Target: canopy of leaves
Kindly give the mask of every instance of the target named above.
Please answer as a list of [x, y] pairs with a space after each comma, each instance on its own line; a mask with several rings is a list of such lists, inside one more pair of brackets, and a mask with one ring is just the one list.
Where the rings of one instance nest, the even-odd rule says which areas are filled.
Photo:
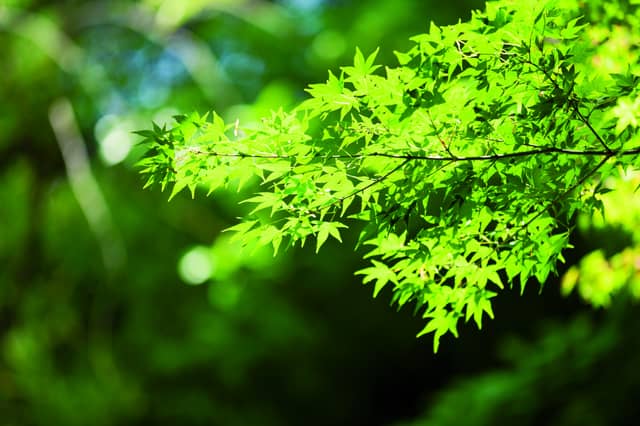
[[[398, 377], [414, 376], [410, 362], [402, 361], [404, 373], [395, 368], [397, 359], [424, 359], [425, 348], [408, 341], [412, 320], [362, 298], [366, 288], [340, 285], [353, 279], [355, 253], [342, 253], [342, 262], [330, 270], [317, 265], [336, 252], [326, 248], [313, 259], [293, 250], [273, 262], [269, 247], [248, 256], [218, 233], [233, 221], [234, 194], [194, 202], [184, 197], [167, 204], [163, 193], [141, 190], [134, 164], [137, 154], [130, 131], [152, 120], [162, 122], [178, 112], [209, 108], [246, 118], [277, 106], [297, 102], [304, 84], [325, 77], [327, 67], [336, 67], [337, 53], [308, 48], [320, 39], [341, 39], [372, 49], [361, 39], [369, 33], [376, 33], [375, 43], [399, 46], [406, 33], [424, 28], [424, 16], [451, 23], [467, 11], [464, 1], [433, 9], [434, 1], [397, 0], [378, 24], [372, 19], [384, 0], [366, 2], [238, 0], [183, 1], [179, 0], [0, 0], [0, 42], [2, 74], [0, 81], [0, 402], [0, 425], [172, 424], [191, 425], [374, 424], [387, 421], [402, 410], [391, 401], [376, 405], [373, 395]], [[193, 244], [208, 267], [208, 279], [200, 285], [184, 285], [178, 264], [193, 264]], [[377, 374], [363, 374], [356, 381], [342, 372], [356, 369], [370, 353], [376, 354], [365, 365]], [[350, 319], [354, 312], [368, 319], [366, 329]], [[60, 144], [73, 148], [71, 160], [61, 155]], [[330, 316], [321, 308], [340, 297]], [[329, 407], [310, 419], [307, 413], [318, 406]], [[377, 373], [388, 368], [395, 373], [382, 381]], [[293, 4], [315, 4], [303, 11]]]
[[[172, 196], [185, 188], [212, 191], [257, 182], [258, 190], [244, 201], [254, 209], [232, 228], [245, 243], [271, 244], [275, 251], [315, 237], [318, 250], [330, 236], [340, 241], [340, 229], [358, 222], [364, 223], [358, 243], [367, 247], [372, 266], [356, 272], [374, 284], [374, 296], [386, 285], [393, 286], [393, 302], [400, 306], [412, 301], [428, 322], [420, 334], [434, 332], [434, 351], [442, 334], [456, 334], [458, 321], [473, 319], [480, 328], [484, 314], [493, 316], [490, 299], [506, 284], [519, 283], [522, 289], [532, 279], [542, 284], [562, 259], [574, 215], [600, 208], [601, 182], [621, 168], [638, 167], [638, 84], [640, 69], [636, 60], [615, 74], [596, 65], [607, 58], [598, 26], [590, 21], [601, 9], [583, 10], [576, 1], [489, 2], [485, 11], [474, 13], [469, 22], [441, 27], [432, 24], [428, 33], [414, 37], [415, 46], [407, 52], [396, 52], [400, 66], [383, 68], [375, 63], [376, 52], [366, 56], [357, 49], [353, 65], [344, 67], [338, 74], [329, 73], [328, 82], [309, 86], [310, 98], [291, 112], [276, 111], [257, 125], [243, 126], [237, 121], [227, 124], [216, 114], [181, 116], [176, 127], [141, 131], [151, 151], [141, 164], [150, 184], [172, 185]], [[639, 21], [638, 6], [628, 6], [621, 25], [632, 29]], [[637, 58], [636, 46], [627, 48], [628, 58]]]

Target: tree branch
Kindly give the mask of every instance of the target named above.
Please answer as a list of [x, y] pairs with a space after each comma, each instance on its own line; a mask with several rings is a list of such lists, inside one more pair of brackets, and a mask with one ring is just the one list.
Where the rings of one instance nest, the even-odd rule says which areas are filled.
[[[496, 161], [514, 158], [541, 155], [560, 154], [574, 156], [615, 157], [627, 156], [640, 154], [640, 147], [635, 147], [628, 150], [616, 152], [611, 150], [573, 150], [554, 147], [548, 147], [537, 149], [496, 154], [469, 156], [451, 156], [429, 155], [420, 155], [408, 153], [401, 153], [397, 154], [378, 152], [354, 155], [342, 154], [329, 155], [317, 154], [309, 157], [314, 158], [339, 159], [361, 159], [365, 158], [378, 157], [407, 160], [412, 161], [440, 161], [451, 162], [486, 161]], [[220, 153], [212, 151], [205, 151], [198, 149], [190, 149], [191, 152], [198, 155], [207, 155], [216, 157], [239, 158], [287, 159], [294, 159], [299, 157], [294, 155], [262, 154], [236, 153]]]

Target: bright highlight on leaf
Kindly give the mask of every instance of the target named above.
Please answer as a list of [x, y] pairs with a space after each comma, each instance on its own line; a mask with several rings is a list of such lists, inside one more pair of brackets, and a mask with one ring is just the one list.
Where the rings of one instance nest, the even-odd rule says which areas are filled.
[[[398, 308], [411, 302], [427, 321], [419, 335], [432, 334], [436, 352], [442, 336], [456, 333], [459, 322], [474, 321], [480, 329], [484, 315], [494, 318], [490, 300], [506, 287], [524, 288], [534, 282], [543, 283], [556, 272], [577, 214], [591, 214], [602, 207], [598, 187], [620, 169], [639, 169], [640, 145], [637, 128], [640, 70], [637, 48], [621, 52], [629, 59], [623, 72], [612, 65], [607, 9], [586, 9], [576, 0], [518, 1], [489, 2], [485, 11], [474, 13], [470, 21], [442, 28], [432, 23], [428, 33], [417, 35], [409, 52], [396, 52], [400, 65], [383, 67], [375, 63], [377, 51], [367, 54], [357, 48], [352, 65], [330, 73], [326, 82], [308, 87], [309, 98], [291, 111], [275, 111], [259, 123], [244, 127], [237, 122], [225, 123], [217, 114], [181, 116], [174, 128], [141, 131], [149, 150], [141, 165], [150, 185], [172, 186], [171, 197], [186, 188], [192, 192], [249, 189], [245, 202], [252, 208], [232, 230], [244, 244], [271, 245], [275, 252], [314, 239], [317, 252], [330, 236], [339, 241], [346, 227], [361, 229], [357, 245], [367, 248], [371, 266], [358, 271], [365, 283], [373, 283], [374, 297], [388, 287]], [[625, 22], [616, 21], [617, 30], [637, 42], [638, 7], [629, 7]]]

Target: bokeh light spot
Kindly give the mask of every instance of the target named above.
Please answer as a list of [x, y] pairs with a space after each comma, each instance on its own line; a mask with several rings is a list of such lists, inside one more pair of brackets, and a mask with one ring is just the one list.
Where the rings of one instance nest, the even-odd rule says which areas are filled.
[[111, 166], [119, 163], [126, 159], [133, 146], [134, 140], [134, 136], [131, 132], [131, 124], [127, 121], [115, 115], [106, 115], [99, 120], [95, 127], [95, 132], [96, 138], [99, 144], [99, 154], [104, 163]]
[[202, 246], [195, 246], [183, 254], [178, 264], [178, 272], [181, 278], [186, 284], [193, 285], [198, 285], [203, 283], [209, 279], [214, 272], [215, 266], [208, 247]]
[[326, 61], [331, 61], [336, 59], [342, 55], [346, 48], [347, 44], [343, 35], [336, 31], [327, 30], [322, 32], [316, 36], [312, 43], [312, 51], [315, 56]]

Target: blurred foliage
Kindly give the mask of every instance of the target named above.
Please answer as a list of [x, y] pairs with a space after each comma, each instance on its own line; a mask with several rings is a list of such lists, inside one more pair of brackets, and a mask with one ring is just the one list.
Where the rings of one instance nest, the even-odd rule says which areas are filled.
[[538, 336], [528, 341], [516, 336], [505, 339], [500, 349], [503, 359], [500, 367], [475, 376], [460, 377], [447, 389], [434, 396], [426, 405], [432, 407], [416, 421], [397, 423], [398, 426], [426, 426], [515, 424], [520, 425], [581, 425], [598, 426], [635, 424], [640, 411], [636, 402], [640, 377], [636, 366], [640, 359], [640, 328], [634, 318], [638, 313], [625, 302], [615, 305], [610, 315], [595, 317], [579, 315], [567, 323], [551, 322], [542, 327]]
[[[387, 424], [422, 413], [421, 396], [444, 388], [455, 375], [467, 377], [501, 362], [496, 353], [501, 336], [517, 333], [525, 344], [538, 328], [533, 311], [546, 320], [567, 317], [580, 306], [559, 301], [553, 291], [514, 302], [508, 298], [495, 309], [506, 321], [487, 328], [482, 339], [465, 329], [464, 344], [447, 340], [437, 358], [430, 355], [431, 347], [413, 339], [420, 322], [407, 315], [397, 315], [353, 280], [351, 272], [361, 267], [356, 257], [331, 244], [316, 257], [307, 249], [274, 259], [269, 254], [240, 252], [221, 232], [236, 216], [236, 194], [197, 202], [178, 197], [168, 205], [161, 193], [140, 190], [140, 180], [131, 166], [139, 156], [131, 130], [144, 127], [150, 119], [163, 124], [174, 114], [214, 108], [230, 119], [249, 120], [276, 106], [293, 104], [302, 98], [304, 87], [351, 58], [356, 45], [368, 52], [380, 44], [382, 61], [408, 46], [407, 36], [426, 29], [430, 20], [452, 24], [482, 2], [388, 1], [255, 1], [75, 1], [5, 0], [0, 3], [0, 101], [0, 419], [0, 425], [52, 425], [181, 424], [186, 425]], [[615, 371], [604, 370], [592, 381], [589, 374], [601, 364], [589, 364], [583, 378], [591, 383], [615, 383]], [[200, 263], [201, 276], [181, 279], [180, 261]], [[638, 392], [631, 374], [626, 386], [604, 389], [612, 400], [619, 392]], [[633, 332], [612, 322], [621, 344], [637, 341]], [[605, 362], [636, 359], [638, 351], [630, 344], [626, 352]], [[574, 359], [559, 358], [555, 373], [561, 381], [567, 364]], [[73, 107], [71, 118], [61, 106], [66, 102]], [[63, 157], [61, 141], [69, 148]], [[557, 395], [540, 396], [551, 402]]]
[[578, 222], [581, 232], [594, 236], [600, 244], [599, 248], [585, 255], [578, 265], [572, 266], [565, 274], [562, 281], [562, 292], [567, 295], [576, 287], [581, 297], [596, 307], [609, 307], [613, 296], [625, 290], [635, 299], [640, 299], [640, 198], [636, 195], [640, 184], [640, 173], [632, 170], [622, 170], [618, 178], [612, 178], [605, 182], [605, 188], [609, 191], [600, 196], [605, 214], [597, 212], [592, 215], [582, 215]]

